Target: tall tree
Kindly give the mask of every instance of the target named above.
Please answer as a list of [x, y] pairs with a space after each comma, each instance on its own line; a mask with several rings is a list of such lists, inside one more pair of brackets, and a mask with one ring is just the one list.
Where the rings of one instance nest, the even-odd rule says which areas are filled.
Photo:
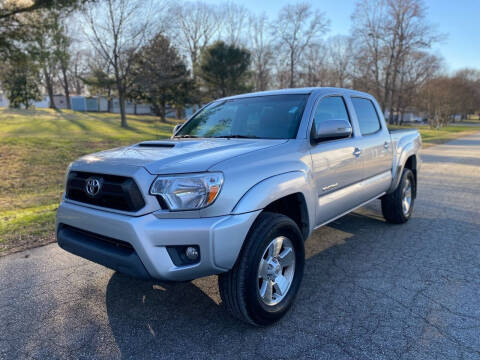
[[429, 81], [437, 76], [441, 68], [441, 59], [434, 55], [420, 51], [416, 51], [410, 53], [404, 60], [400, 67], [398, 76], [399, 78], [398, 87], [396, 92], [397, 96], [392, 99], [394, 106], [398, 113], [395, 123], [400, 124], [403, 122], [403, 117], [408, 107], [412, 108], [418, 103], [419, 95], [419, 90]]
[[418, 102], [419, 108], [427, 114], [428, 121], [431, 127], [438, 128], [449, 123], [458, 110], [456, 90], [454, 86], [454, 83], [450, 77], [443, 76], [428, 80], [420, 89], [418, 96]]
[[54, 97], [55, 87], [54, 83], [61, 68], [60, 64], [66, 62], [69, 56], [68, 51], [68, 39], [64, 31], [62, 22], [65, 15], [55, 10], [49, 11], [38, 11], [30, 21], [40, 24], [33, 26], [32, 34], [33, 40], [28, 46], [29, 54], [38, 60], [43, 76], [43, 84], [47, 92], [49, 98], [50, 108], [56, 108]]
[[170, 36], [180, 48], [182, 52], [188, 55], [192, 71], [193, 78], [196, 79], [197, 71], [196, 71], [201, 53], [219, 31], [219, 24], [220, 20], [216, 7], [200, 1], [195, 2], [171, 3], [167, 11], [168, 17], [168, 21], [171, 25], [168, 29]]
[[247, 33], [250, 11], [245, 6], [231, 2], [226, 2], [220, 8], [219, 15], [221, 31], [221, 38], [228, 44], [238, 47], [245, 46], [247, 39]]
[[72, 40], [67, 31], [67, 29], [64, 18], [58, 20], [55, 33], [54, 31], [53, 42], [54, 49], [53, 56], [57, 59], [59, 70], [59, 81], [63, 89], [65, 95], [67, 108], [71, 110], [70, 87], [70, 75], [69, 75], [71, 64]]
[[37, 26], [42, 24], [32, 24], [29, 15], [43, 11], [48, 11], [52, 10], [61, 11], [70, 10], [89, 0], [31, 0], [29, 1], [0, 1], [0, 56], [7, 56], [12, 53], [15, 57], [15, 51], [22, 48], [22, 43], [32, 40], [32, 25]]
[[92, 95], [102, 96], [106, 98], [108, 102], [108, 112], [112, 112], [112, 102], [113, 98], [112, 93], [115, 88], [116, 84], [115, 78], [109, 74], [111, 73], [100, 67], [93, 66], [90, 70], [88, 75], [81, 78], [84, 84], [88, 85], [89, 91]]
[[354, 57], [352, 42], [352, 38], [348, 36], [337, 35], [328, 39], [326, 47], [327, 47], [327, 54], [329, 63], [333, 73], [333, 86], [337, 86], [342, 88], [350, 85], [349, 83], [353, 70], [352, 68], [353, 64], [352, 60]]
[[0, 80], [2, 87], [7, 92], [7, 97], [12, 108], [18, 108], [22, 105], [28, 109], [31, 105], [31, 101], [36, 101], [41, 99], [41, 93], [38, 85], [40, 82], [40, 73], [37, 63], [33, 62], [29, 56], [23, 53], [17, 52], [15, 56], [12, 55], [9, 60], [3, 63], [0, 73]]
[[[175, 48], [171, 45], [169, 40], [163, 34], [157, 34], [148, 44], [142, 47], [136, 55], [132, 67], [133, 85], [129, 95], [134, 98], [144, 100], [151, 104], [164, 123], [166, 119], [166, 109], [168, 104], [181, 105], [186, 101], [181, 94], [187, 95], [184, 91], [190, 81], [189, 77], [189, 73], [185, 64]], [[179, 96], [178, 100], [175, 98]]]
[[89, 60], [94, 59], [104, 59], [101, 57], [97, 57], [93, 55], [88, 49], [80, 48], [72, 48], [69, 53], [71, 58], [70, 69], [70, 74], [69, 78], [71, 84], [72, 92], [77, 95], [80, 95], [84, 93], [84, 78], [87, 77], [90, 72], [91, 68]]
[[122, 127], [127, 127], [126, 111], [125, 104], [127, 93], [131, 84], [131, 79], [132, 63], [138, 50], [148, 41], [148, 37], [151, 29], [151, 18], [150, 14], [151, 8], [143, 2], [135, 0], [105, 0], [94, 6], [87, 6], [85, 12], [85, 16], [88, 26], [88, 30], [85, 34], [97, 53], [110, 65], [115, 80], [120, 109]]
[[271, 39], [268, 32], [269, 27], [268, 20], [265, 14], [259, 16], [251, 15], [249, 21], [249, 36], [250, 41], [249, 48], [251, 53], [251, 57], [253, 74], [255, 90], [260, 91], [267, 90], [270, 84], [271, 78], [271, 68], [273, 61], [273, 48]]
[[457, 85], [457, 93], [459, 97], [458, 101], [461, 108], [460, 114], [462, 114], [462, 119], [466, 119], [469, 114], [473, 114], [476, 110], [480, 110], [480, 70], [465, 68], [466, 69], [461, 69], [455, 72], [454, 77], [456, 81]]
[[273, 34], [278, 40], [277, 46], [279, 50], [283, 52], [286, 58], [289, 70], [289, 86], [293, 88], [296, 84], [297, 67], [306, 48], [313, 42], [317, 41], [328, 29], [329, 22], [326, 18], [324, 14], [317, 10], [313, 11], [311, 4], [303, 2], [295, 4], [288, 4], [281, 9], [277, 18], [273, 24]]
[[357, 42], [357, 52], [358, 65], [363, 66], [364, 84], [365, 90], [373, 91], [383, 109], [389, 111], [391, 122], [393, 119], [394, 105], [398, 90], [400, 69], [410, 53], [418, 51], [423, 51], [428, 49], [441, 38], [426, 20], [426, 8], [422, 0], [359, 0], [356, 5], [352, 18], [353, 25], [352, 34]]
[[248, 90], [247, 82], [248, 78], [248, 70], [250, 63], [250, 54], [247, 50], [226, 44], [222, 41], [217, 41], [205, 50], [202, 54], [200, 66], [200, 75], [208, 88], [210, 93], [213, 97], [220, 96], [224, 97]]

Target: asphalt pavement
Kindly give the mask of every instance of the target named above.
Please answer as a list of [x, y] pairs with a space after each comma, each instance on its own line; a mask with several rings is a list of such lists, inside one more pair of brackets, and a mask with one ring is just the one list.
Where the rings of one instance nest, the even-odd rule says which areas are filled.
[[231, 359], [242, 358], [275, 359], [309, 358], [328, 359], [480, 359], [480, 133], [425, 150], [414, 214], [406, 225], [391, 225], [384, 222], [377, 201], [316, 231], [307, 242], [305, 277], [295, 305], [282, 321], [270, 328], [255, 328], [236, 321], [225, 312], [219, 298], [216, 277], [202, 278], [189, 283], [169, 284], [132, 279], [67, 253], [54, 244], [0, 258], [0, 359], [32, 358], [37, 359], [130, 359], [170, 358], [175, 359]]

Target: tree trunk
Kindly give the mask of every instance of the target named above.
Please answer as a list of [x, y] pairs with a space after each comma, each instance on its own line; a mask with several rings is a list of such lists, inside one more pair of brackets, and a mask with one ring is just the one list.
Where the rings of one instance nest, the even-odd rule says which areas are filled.
[[67, 109], [71, 109], [71, 105], [70, 92], [68, 80], [66, 70], [66, 69], [62, 64], [61, 68], [63, 80], [63, 86], [65, 94], [66, 99], [66, 103]]
[[[28, 86], [27, 81], [25, 76], [25, 80], [23, 84], [24, 86], [24, 93], [25, 95], [28, 94]], [[24, 96], [25, 101], [26, 100], [24, 104], [25, 105], [25, 109], [29, 110], [29, 101], [28, 96]], [[20, 103], [19, 102], [17, 106], [16, 104], [14, 108], [20, 108]], [[10, 105], [8, 106], [11, 106], [12, 102], [10, 98], [8, 99], [10, 100], [9, 103]]]
[[119, 67], [117, 61], [117, 57], [116, 55], [115, 60], [115, 61], [113, 65], [115, 77], [115, 81], [116, 83], [119, 100], [120, 113], [121, 117], [121, 127], [125, 128], [128, 127], [127, 123], [125, 105], [125, 99], [126, 89], [123, 82], [122, 83], [122, 78], [120, 75]]
[[[395, 108], [394, 104], [395, 94], [394, 90], [392, 89], [391, 95], [390, 106], [389, 123], [392, 124], [394, 123], [394, 112]], [[398, 117], [399, 115], [397, 110], [397, 124], [399, 120]]]
[[184, 115], [184, 108], [181, 106], [177, 106], [176, 109], [176, 115], [177, 119], [183, 119]]
[[293, 53], [292, 51], [290, 58], [290, 83], [289, 87], [292, 88], [294, 88], [295, 84], [294, 79], [294, 62], [293, 57], [294, 59]]
[[197, 70], [196, 72], [197, 60], [198, 56], [197, 53], [198, 51], [196, 47], [191, 51], [190, 56], [191, 54], [192, 70], [192, 78], [194, 83], [196, 83], [197, 79]]
[[121, 119], [121, 126], [125, 128], [128, 126], [127, 123], [126, 115], [125, 102], [125, 94], [123, 86], [119, 83], [117, 81], [117, 88], [119, 96], [119, 103]]
[[48, 96], [50, 101], [49, 108], [53, 109], [57, 109], [56, 108], [54, 101], [54, 94], [52, 80], [50, 74], [46, 68], [44, 68], [44, 74]]
[[107, 90], [107, 112], [110, 113], [112, 112], [112, 106], [113, 108], [112, 99], [111, 93], [112, 91], [110, 84]]
[[160, 102], [160, 108], [159, 106], [160, 113], [160, 117], [162, 122], [166, 122], [166, 115], [165, 117], [166, 111], [166, 101], [162, 99]]

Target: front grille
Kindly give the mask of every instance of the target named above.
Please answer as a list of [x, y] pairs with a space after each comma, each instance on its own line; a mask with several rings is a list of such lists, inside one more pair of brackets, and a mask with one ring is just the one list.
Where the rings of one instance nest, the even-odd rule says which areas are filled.
[[[66, 197], [72, 200], [108, 208], [132, 212], [138, 211], [146, 205], [139, 189], [135, 182], [132, 178], [120, 176], [91, 173], [85, 172], [71, 171], [68, 176], [66, 188]], [[93, 196], [88, 194], [86, 188], [87, 180], [92, 178], [100, 181], [101, 187], [97, 194]]]

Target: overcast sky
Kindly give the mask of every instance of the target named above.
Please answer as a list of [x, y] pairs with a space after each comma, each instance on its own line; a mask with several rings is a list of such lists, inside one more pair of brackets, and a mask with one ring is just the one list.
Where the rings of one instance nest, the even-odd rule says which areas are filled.
[[[480, 68], [480, 0], [425, 0], [428, 7], [428, 20], [435, 25], [439, 33], [448, 34], [447, 39], [433, 49], [435, 53], [443, 56], [448, 69], [452, 71], [465, 67]], [[315, 7], [326, 13], [331, 22], [330, 31], [327, 36], [338, 34], [348, 34], [351, 23], [350, 18], [354, 10], [355, 0], [316, 0], [311, 2]], [[242, 4], [257, 13], [265, 12], [271, 17], [275, 15], [282, 6], [293, 1], [281, 0], [232, 0], [237, 3]], [[221, 3], [223, 0], [205, 0], [211, 3]]]

